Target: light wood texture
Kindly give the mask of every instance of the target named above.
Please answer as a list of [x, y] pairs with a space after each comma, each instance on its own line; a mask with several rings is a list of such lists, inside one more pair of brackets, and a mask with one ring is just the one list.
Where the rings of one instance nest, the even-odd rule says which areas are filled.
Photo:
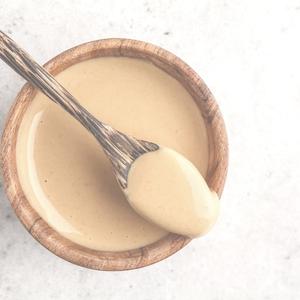
[[[147, 246], [129, 251], [117, 252], [111, 252], [97, 251], [86, 248], [72, 242], [63, 237], [45, 222], [30, 205], [21, 187], [17, 173], [16, 160], [16, 142], [18, 130], [24, 113], [34, 97], [36, 90], [31, 85], [26, 84], [19, 93], [8, 117], [2, 139], [1, 150], [1, 158], [5, 189], [12, 206], [16, 214], [31, 235], [50, 251], [66, 260], [84, 267], [100, 270], [125, 270], [143, 267], [162, 260], [176, 252], [186, 245], [191, 239], [174, 234], [170, 234], [159, 241]], [[211, 188], [221, 196], [227, 174], [228, 158], [228, 147], [225, 126], [218, 106], [213, 96], [203, 81], [188, 65], [171, 53], [154, 45], [139, 41], [124, 39], [107, 39], [87, 43], [67, 50], [51, 60], [45, 65], [45, 69], [54, 75], [74, 64], [87, 59], [104, 56], [125, 56], [146, 59], [165, 71], [178, 80], [192, 96], [200, 109], [206, 125], [209, 143], [209, 160], [207, 176], [206, 180]]]
[[30, 83], [40, 90], [54, 102], [59, 105], [72, 116], [80, 122], [98, 141], [113, 165], [114, 172], [121, 188], [125, 190], [127, 188], [128, 174], [132, 164], [138, 157], [148, 152], [154, 151], [159, 149], [159, 145], [146, 141], [138, 140], [114, 129], [110, 126], [97, 119], [83, 107], [79, 103], [61, 84], [56, 81], [54, 77], [35, 61], [9, 37], [0, 31], [0, 58], [5, 62]]

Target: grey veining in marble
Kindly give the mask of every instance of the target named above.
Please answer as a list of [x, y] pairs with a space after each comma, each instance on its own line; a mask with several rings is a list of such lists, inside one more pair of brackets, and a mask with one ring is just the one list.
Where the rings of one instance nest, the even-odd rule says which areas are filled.
[[[27, 299], [142, 299], [170, 300], [185, 299], [227, 300], [276, 299], [299, 300], [300, 296], [300, 137], [298, 131], [300, 123], [300, 42], [300, 4], [298, 0], [273, 1], [203, 0], [130, 1], [28, 0], [0, 0], [0, 25], [2, 30], [9, 34], [28, 50], [40, 62], [44, 62], [65, 49], [86, 41], [109, 37], [128, 37], [150, 41], [176, 53], [192, 66], [204, 79], [218, 100], [226, 121], [230, 142], [230, 168], [222, 202], [222, 213], [219, 221], [212, 232], [205, 237], [194, 241], [177, 254], [158, 264], [137, 271], [111, 273], [92, 271], [75, 266], [56, 257], [41, 246], [26, 232], [13, 213], [0, 185], [0, 299], [10, 300]], [[0, 62], [0, 126], [2, 130], [5, 117], [13, 100], [24, 81], [6, 66]]]

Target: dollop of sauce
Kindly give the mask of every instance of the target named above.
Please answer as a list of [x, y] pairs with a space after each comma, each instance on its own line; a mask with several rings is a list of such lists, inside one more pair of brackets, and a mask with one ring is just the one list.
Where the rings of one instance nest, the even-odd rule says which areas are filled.
[[188, 160], [177, 152], [168, 148], [162, 147], [159, 150], [147, 153], [139, 157], [133, 164], [128, 175], [128, 187], [126, 191], [129, 202], [136, 212], [146, 219], [168, 231], [191, 237], [195, 237], [200, 236], [208, 232], [215, 223], [219, 213], [219, 200], [217, 194], [210, 190], [205, 180], [195, 166]]

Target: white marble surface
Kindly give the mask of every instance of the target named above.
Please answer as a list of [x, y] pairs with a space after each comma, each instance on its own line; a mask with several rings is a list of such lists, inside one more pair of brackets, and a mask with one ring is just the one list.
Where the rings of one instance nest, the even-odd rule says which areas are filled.
[[[233, 300], [256, 299], [300, 299], [300, 136], [298, 131], [300, 123], [300, 42], [300, 1], [276, 0], [247, 1], [231, 0], [160, 1], [156, 0], [142, 1], [80, 1], [0, 0], [0, 28], [8, 33], [33, 54], [38, 61], [44, 62], [65, 49], [88, 40], [110, 37], [128, 37], [150, 41], [176, 53], [192, 66], [204, 79], [218, 100], [224, 115], [230, 139], [230, 168], [225, 191], [222, 200], [222, 215], [217, 225], [211, 233], [205, 237], [194, 241], [177, 254], [162, 262], [140, 270], [125, 272], [99, 272], [81, 268], [64, 261], [43, 248], [26, 232], [13, 213], [1, 187], [0, 200], [0, 299], [10, 300], [27, 299], [160, 299], [164, 300], [183, 299]], [[24, 81], [0, 62], [0, 120], [1, 128], [10, 105]]]

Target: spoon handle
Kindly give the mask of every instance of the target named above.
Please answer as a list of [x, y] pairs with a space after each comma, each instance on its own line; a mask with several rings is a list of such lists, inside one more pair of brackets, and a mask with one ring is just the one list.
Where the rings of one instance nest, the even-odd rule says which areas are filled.
[[91, 132], [102, 146], [105, 152], [113, 164], [116, 175], [121, 187], [126, 189], [128, 171], [133, 161], [141, 155], [147, 152], [156, 150], [160, 147], [155, 143], [135, 139], [122, 133], [103, 123], [98, 120], [88, 112], [85, 108], [81, 106], [75, 98], [61, 85], [41, 66], [36, 62], [9, 37], [0, 31], [0, 58], [4, 61], [19, 74], [29, 82], [39, 89], [52, 100], [63, 108], [82, 124], [89, 132]]
[[52, 100], [63, 108], [80, 122], [85, 127], [94, 134], [98, 139], [100, 134], [101, 135], [99, 131], [105, 131], [109, 126], [105, 125], [91, 115], [85, 108], [80, 105], [76, 99], [41, 66], [33, 59], [10, 38], [7, 35], [0, 31], [0, 58], [4, 61], [20, 75], [39, 89]]

